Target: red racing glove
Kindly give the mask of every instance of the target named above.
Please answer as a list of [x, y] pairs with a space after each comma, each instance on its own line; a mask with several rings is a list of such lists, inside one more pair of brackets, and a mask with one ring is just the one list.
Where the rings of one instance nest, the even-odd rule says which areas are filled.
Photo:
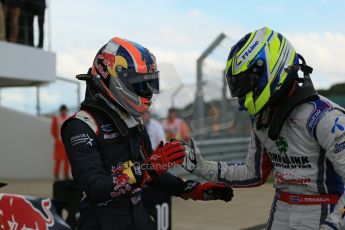
[[208, 200], [222, 200], [226, 202], [232, 201], [231, 200], [233, 196], [233, 192], [232, 188], [223, 184], [209, 182], [202, 184], [200, 182], [188, 180], [186, 181], [185, 182], [185, 187], [182, 193], [182, 198], [186, 199], [201, 200], [207, 201]]
[[148, 172], [152, 177], [161, 175], [169, 169], [177, 165], [182, 164], [183, 161], [186, 153], [185, 152], [185, 148], [183, 144], [179, 141], [173, 141], [164, 145], [162, 141], [161, 141], [151, 156], [146, 160], [145, 164], [148, 166], [147, 169]]

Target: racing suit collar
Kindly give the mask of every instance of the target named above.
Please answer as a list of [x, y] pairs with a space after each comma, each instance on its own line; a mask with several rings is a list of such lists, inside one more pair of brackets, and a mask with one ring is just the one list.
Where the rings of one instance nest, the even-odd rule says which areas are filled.
[[279, 111], [275, 114], [272, 120], [271, 124], [269, 128], [268, 135], [270, 139], [275, 140], [277, 139], [281, 131], [283, 125], [288, 116], [293, 110], [295, 107], [307, 101], [312, 101], [318, 99], [319, 97], [317, 94], [310, 77], [308, 73], [307, 75], [304, 76], [303, 83], [299, 90], [295, 90], [291, 95], [284, 105], [280, 107]]
[[103, 95], [99, 94], [98, 93], [98, 97], [104, 101], [108, 107], [109, 107], [113, 110], [123, 119], [126, 124], [128, 128], [132, 128], [137, 126], [141, 124], [142, 124], [141, 119], [140, 117], [136, 117], [124, 112], [124, 111], [121, 110], [113, 104], [108, 101]]

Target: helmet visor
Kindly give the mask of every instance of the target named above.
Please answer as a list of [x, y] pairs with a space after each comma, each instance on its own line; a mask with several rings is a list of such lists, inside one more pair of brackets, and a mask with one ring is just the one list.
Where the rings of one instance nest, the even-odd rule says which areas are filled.
[[245, 71], [241, 73], [234, 75], [231, 72], [231, 68], [227, 71], [226, 76], [230, 91], [232, 97], [236, 97], [240, 98], [245, 96], [245, 95], [251, 91], [254, 91], [254, 95], [261, 91], [260, 90], [261, 86], [260, 80], [262, 77], [265, 69], [265, 65], [263, 60], [261, 59], [257, 59], [251, 67]]
[[260, 74], [248, 73], [249, 72], [244, 72], [237, 75], [229, 75], [231, 74], [226, 75], [226, 77], [230, 91], [232, 97], [239, 97], [239, 98], [243, 97], [248, 93], [256, 89], [258, 82], [261, 76]]
[[150, 98], [154, 94], [158, 94], [159, 92], [159, 73], [158, 71], [151, 73], [141, 74], [136, 72], [130, 71], [124, 71], [119, 74], [121, 80], [124, 81], [129, 84], [137, 95], [140, 96]]

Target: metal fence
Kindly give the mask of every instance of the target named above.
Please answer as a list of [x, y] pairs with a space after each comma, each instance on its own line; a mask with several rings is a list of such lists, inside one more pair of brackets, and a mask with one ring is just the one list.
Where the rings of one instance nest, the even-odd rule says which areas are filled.
[[80, 95], [81, 89], [80, 82], [77, 81], [59, 77], [58, 76], [55, 82], [49, 83], [36, 86], [18, 87], [9, 87], [0, 89], [0, 106], [4, 106], [10, 108], [27, 113], [38, 115], [43, 115], [48, 116], [57, 112], [61, 104], [65, 104], [69, 108], [70, 112], [76, 111], [80, 103]]
[[[203, 140], [196, 143], [199, 148], [202, 155], [205, 160], [220, 161], [230, 162], [231, 161], [240, 161], [244, 160], [247, 154], [248, 145], [251, 137], [243, 137], [241, 138], [227, 138], [207, 140]], [[186, 179], [197, 179], [181, 167], [179, 167], [172, 170], [171, 171], [173, 174], [178, 175]], [[199, 177], [197, 180], [201, 181]]]
[[240, 160], [244, 159], [247, 153], [248, 145], [250, 138], [248, 137], [241, 138], [226, 138], [209, 140], [205, 140], [197, 142], [197, 144], [205, 160], [222, 161], [227, 161]]

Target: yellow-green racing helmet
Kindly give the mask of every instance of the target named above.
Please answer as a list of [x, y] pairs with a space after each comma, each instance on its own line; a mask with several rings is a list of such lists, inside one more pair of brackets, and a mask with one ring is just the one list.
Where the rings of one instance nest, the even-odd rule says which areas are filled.
[[284, 69], [294, 64], [298, 64], [298, 55], [288, 40], [281, 34], [272, 30], [265, 26], [264, 28], [257, 30], [246, 35], [232, 47], [227, 60], [226, 71], [226, 76], [232, 97], [239, 97], [240, 110], [247, 110], [250, 115], [256, 115], [263, 109], [270, 99], [281, 87], [286, 81], [288, 74]]

